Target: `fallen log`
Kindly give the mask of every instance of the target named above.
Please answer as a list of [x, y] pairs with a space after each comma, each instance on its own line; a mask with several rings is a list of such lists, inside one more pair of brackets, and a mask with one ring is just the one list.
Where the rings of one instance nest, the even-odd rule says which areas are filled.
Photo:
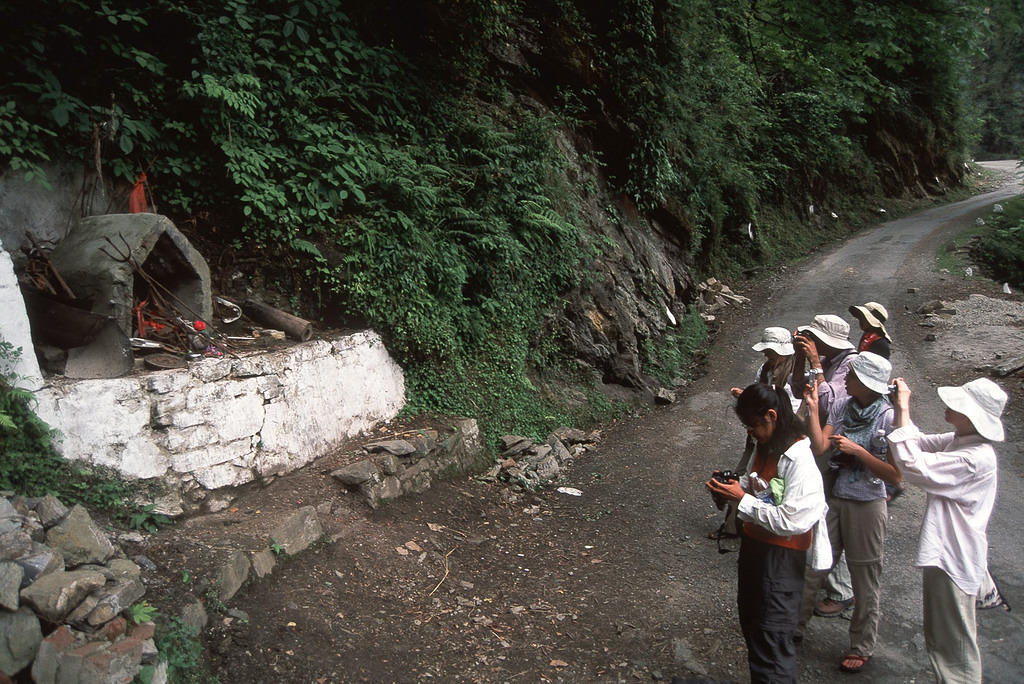
[[246, 315], [259, 324], [282, 330], [290, 337], [302, 341], [308, 341], [312, 335], [312, 326], [310, 322], [255, 300], [244, 301], [243, 308]]

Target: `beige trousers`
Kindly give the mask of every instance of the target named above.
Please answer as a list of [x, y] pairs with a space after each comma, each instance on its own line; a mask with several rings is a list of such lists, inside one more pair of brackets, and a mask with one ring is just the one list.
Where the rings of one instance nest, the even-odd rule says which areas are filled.
[[981, 656], [977, 641], [976, 626], [975, 596], [963, 593], [942, 569], [935, 567], [924, 567], [923, 572], [923, 608], [924, 630], [926, 646], [937, 681], [941, 684], [980, 684], [982, 680]]
[[[826, 518], [832, 550], [834, 567], [844, 550], [856, 599], [850, 626], [850, 652], [871, 657], [877, 638], [880, 619], [880, 602], [885, 533], [887, 520], [887, 505], [884, 499], [864, 502], [832, 497], [829, 501], [829, 510]], [[818, 592], [830, 571], [815, 571], [808, 565], [805, 577], [803, 603], [797, 632], [801, 633], [812, 615]]]

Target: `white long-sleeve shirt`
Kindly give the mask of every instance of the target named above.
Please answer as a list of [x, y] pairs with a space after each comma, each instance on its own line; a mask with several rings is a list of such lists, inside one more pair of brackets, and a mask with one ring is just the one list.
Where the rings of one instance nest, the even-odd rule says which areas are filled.
[[888, 434], [891, 455], [900, 467], [907, 482], [921, 487], [927, 493], [927, 504], [920, 532], [918, 553], [915, 565], [919, 567], [933, 566], [942, 569], [963, 592], [975, 596], [987, 571], [987, 526], [994, 504], [997, 488], [997, 464], [995, 451], [991, 443], [978, 435], [958, 436], [953, 432], [935, 435], [925, 435], [911, 423]]
[[[831, 563], [831, 549], [824, 520], [827, 507], [821, 475], [814, 458], [808, 438], [802, 438], [789, 447], [779, 458], [777, 469], [777, 477], [782, 479], [785, 485], [782, 501], [777, 505], [765, 502], [747, 492], [737, 506], [738, 516], [741, 520], [752, 522], [778, 536], [789, 536], [804, 533], [815, 527], [810, 554], [813, 567], [828, 567]], [[741, 477], [741, 484], [747, 489], [747, 476]]]

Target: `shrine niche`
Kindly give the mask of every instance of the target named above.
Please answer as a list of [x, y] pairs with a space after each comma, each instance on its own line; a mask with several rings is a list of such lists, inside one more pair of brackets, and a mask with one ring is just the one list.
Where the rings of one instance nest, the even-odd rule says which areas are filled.
[[132, 340], [152, 337], [180, 347], [187, 343], [187, 333], [208, 320], [213, 312], [209, 269], [204, 259], [166, 217], [154, 214], [138, 213], [96, 216], [84, 219], [76, 229], [47, 253], [33, 242], [26, 271], [23, 293], [41, 366], [46, 370], [76, 378], [118, 377], [130, 371], [133, 365]]

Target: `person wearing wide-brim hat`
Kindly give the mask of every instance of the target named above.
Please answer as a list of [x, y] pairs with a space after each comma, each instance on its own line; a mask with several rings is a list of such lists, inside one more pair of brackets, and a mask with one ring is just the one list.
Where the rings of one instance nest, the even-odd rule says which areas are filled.
[[837, 315], [825, 314], [815, 316], [810, 325], [799, 326], [793, 334], [793, 343], [795, 350], [794, 367], [791, 385], [795, 396], [803, 396], [807, 382], [817, 383], [822, 420], [827, 417], [830, 406], [846, 397], [845, 379], [850, 363], [857, 353], [849, 339], [850, 325]]
[[888, 318], [888, 312], [882, 304], [875, 302], [868, 302], [862, 305], [850, 306], [848, 310], [858, 321], [862, 332], [857, 348], [859, 352], [868, 351], [878, 354], [888, 359], [891, 355], [891, 345], [892, 339], [884, 325]]
[[[849, 648], [838, 665], [844, 672], [861, 672], [873, 655], [878, 636], [885, 533], [888, 517], [885, 483], [899, 483], [901, 474], [887, 459], [886, 435], [890, 431], [894, 412], [887, 398], [891, 365], [887, 359], [870, 352], [863, 352], [853, 357], [845, 382], [848, 396], [832, 405], [822, 428], [818, 418], [820, 386], [809, 385], [805, 398], [809, 413], [807, 426], [813, 452], [818, 460], [827, 458], [826, 487], [829, 508], [826, 519], [835, 567], [845, 551], [855, 597], [849, 631]], [[797, 630], [801, 633], [815, 611], [817, 593], [829, 573], [809, 570], [805, 577], [803, 602]]]
[[987, 574], [987, 527], [997, 492], [997, 461], [993, 443], [1005, 440], [1001, 417], [1008, 395], [994, 382], [983, 377], [957, 387], [939, 387], [938, 395], [946, 407], [945, 419], [954, 429], [951, 433], [923, 435], [910, 418], [910, 390], [903, 378], [897, 378], [894, 398], [896, 428], [888, 437], [891, 455], [907, 481], [922, 488], [928, 495], [915, 566], [923, 568], [923, 617], [926, 647], [937, 681], [982, 682], [982, 663], [976, 635], [976, 596]]

